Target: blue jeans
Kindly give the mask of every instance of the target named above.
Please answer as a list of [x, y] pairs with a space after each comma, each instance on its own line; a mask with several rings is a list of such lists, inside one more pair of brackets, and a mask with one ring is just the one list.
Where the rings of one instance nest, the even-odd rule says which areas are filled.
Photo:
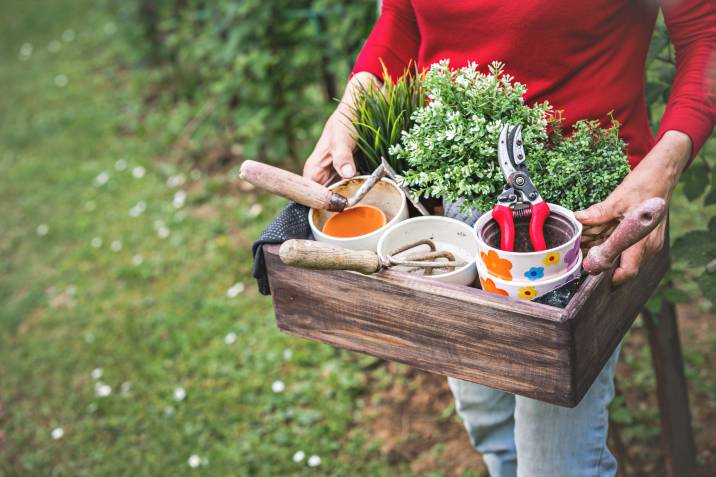
[[614, 378], [620, 347], [618, 346], [579, 405], [574, 408], [565, 408], [514, 395], [469, 382], [448, 378], [449, 384], [455, 398], [457, 411], [463, 420], [472, 444], [482, 455], [491, 477], [600, 477], [616, 475], [617, 462], [607, 447], [608, 417], [608, 406], [614, 396]]

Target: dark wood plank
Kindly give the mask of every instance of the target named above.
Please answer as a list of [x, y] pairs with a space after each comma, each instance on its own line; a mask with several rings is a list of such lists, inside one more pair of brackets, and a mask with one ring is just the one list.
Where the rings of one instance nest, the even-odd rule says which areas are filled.
[[684, 367], [679, 337], [676, 310], [674, 304], [664, 301], [659, 314], [654, 316], [644, 309], [643, 316], [648, 332], [653, 365], [655, 372], [661, 423], [661, 439], [666, 471], [669, 477], [688, 477], [694, 469], [696, 454]]
[[314, 271], [285, 266], [278, 257], [276, 247], [266, 247], [265, 251], [277, 320], [280, 329], [287, 333], [403, 363], [432, 372], [476, 382], [510, 392], [561, 405], [572, 406], [576, 404], [571, 378], [570, 327], [563, 319], [563, 311], [552, 307], [499, 297], [468, 287], [439, 285], [432, 281], [394, 272], [383, 272], [369, 276], [351, 272]]
[[616, 287], [611, 284], [612, 271], [588, 279], [582, 286], [579, 294], [573, 298], [565, 311], [566, 317], [572, 328], [573, 384], [578, 400], [586, 393], [596, 377], [637, 316], [643, 305], [652, 293], [669, 267], [669, 251], [665, 247], [661, 252], [648, 261], [642, 268], [638, 276], [628, 282]]

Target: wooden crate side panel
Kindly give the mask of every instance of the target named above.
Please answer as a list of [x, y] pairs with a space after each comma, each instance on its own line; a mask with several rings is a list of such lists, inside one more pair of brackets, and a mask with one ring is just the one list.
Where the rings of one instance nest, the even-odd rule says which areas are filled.
[[[561, 310], [524, 303], [513, 306], [503, 300], [495, 300], [500, 306], [491, 306], [494, 299], [467, 292], [461, 287], [436, 286], [424, 279], [410, 280], [388, 273], [366, 276], [350, 272], [311, 271], [285, 266], [274, 252], [267, 250], [266, 258], [279, 328], [287, 333], [403, 363], [425, 370], [459, 378], [561, 405], [576, 405], [571, 384], [569, 325], [561, 320]], [[533, 309], [548, 319], [534, 316]]]
[[605, 273], [586, 282], [582, 287], [579, 299], [571, 302], [566, 311], [573, 328], [574, 386], [579, 400], [585, 394], [615, 348], [624, 336], [647, 300], [656, 288], [670, 266], [669, 250], [665, 248], [644, 266], [637, 277], [615, 288], [611, 283], [611, 273]]

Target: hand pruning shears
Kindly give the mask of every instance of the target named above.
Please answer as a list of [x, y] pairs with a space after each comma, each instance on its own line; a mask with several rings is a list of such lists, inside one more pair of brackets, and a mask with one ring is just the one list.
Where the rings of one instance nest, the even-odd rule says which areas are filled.
[[522, 125], [513, 126], [506, 124], [501, 131], [498, 143], [498, 161], [506, 181], [505, 189], [497, 199], [497, 203], [492, 210], [492, 215], [499, 226], [501, 235], [500, 248], [506, 251], [514, 251], [515, 231], [514, 218], [530, 217], [529, 234], [534, 251], [542, 251], [546, 249], [546, 244], [544, 236], [544, 224], [550, 213], [549, 205], [541, 198], [528, 173], [525, 154], [521, 135]]

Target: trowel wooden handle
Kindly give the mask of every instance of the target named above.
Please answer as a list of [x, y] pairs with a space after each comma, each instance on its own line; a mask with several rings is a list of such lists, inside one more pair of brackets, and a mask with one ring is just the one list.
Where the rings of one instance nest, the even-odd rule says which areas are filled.
[[376, 273], [381, 267], [381, 260], [376, 253], [368, 250], [358, 251], [337, 247], [314, 241], [293, 239], [285, 242], [280, 246], [279, 255], [284, 264], [303, 268], [325, 270], [349, 270], [367, 274]]
[[250, 160], [242, 162], [240, 173], [241, 178], [260, 188], [308, 207], [333, 211], [342, 211], [347, 205], [346, 198], [311, 180], [294, 173], [266, 164]]
[[604, 243], [591, 248], [583, 262], [583, 269], [590, 274], [597, 274], [609, 269], [624, 251], [648, 235], [664, 218], [667, 209], [665, 200], [661, 198], [652, 198], [645, 201], [625, 216]]

